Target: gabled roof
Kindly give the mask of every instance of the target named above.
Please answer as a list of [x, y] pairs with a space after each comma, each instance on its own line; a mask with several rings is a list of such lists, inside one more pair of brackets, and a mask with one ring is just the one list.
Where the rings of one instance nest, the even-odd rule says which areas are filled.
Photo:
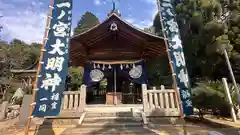
[[[119, 16], [114, 13], [112, 13], [106, 20], [101, 23], [82, 33], [71, 37], [70, 42], [70, 47], [69, 51], [70, 57], [70, 65], [82, 66], [86, 60], [111, 60], [115, 61], [122, 60], [151, 59], [152, 59], [166, 54], [165, 47], [164, 38], [145, 32], [142, 30], [121, 19]], [[118, 30], [116, 31], [111, 31], [109, 28], [112, 23], [117, 24]]]
[[147, 35], [160, 39], [164, 39], [165, 38], [161, 37], [155, 35], [151, 33], [145, 32], [145, 31], [141, 29], [136, 27], [130, 23], [129, 23], [126, 21], [120, 18], [116, 13], [112, 13], [111, 15], [106, 18], [108, 19], [106, 19], [102, 22], [99, 24], [98, 24], [91, 28], [85, 31], [80, 34], [75, 35], [70, 38], [73, 39], [85, 34], [94, 29], [96, 29], [96, 28], [110, 20], [110, 19], [115, 17], [126, 24], [127, 25], [131, 27], [131, 28], [136, 30]]

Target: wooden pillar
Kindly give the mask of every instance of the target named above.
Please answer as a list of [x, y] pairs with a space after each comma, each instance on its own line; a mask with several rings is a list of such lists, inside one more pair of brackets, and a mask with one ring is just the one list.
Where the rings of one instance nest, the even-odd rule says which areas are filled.
[[86, 105], [86, 85], [81, 85], [80, 90], [81, 91], [80, 95], [80, 99], [79, 112], [83, 112]]

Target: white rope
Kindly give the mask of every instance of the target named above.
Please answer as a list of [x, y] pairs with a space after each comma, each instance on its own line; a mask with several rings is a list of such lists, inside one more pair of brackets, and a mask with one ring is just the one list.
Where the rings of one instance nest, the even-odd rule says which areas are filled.
[[29, 105], [36, 105], [36, 102], [34, 102]]
[[27, 117], [30, 118], [34, 118], [34, 116], [29, 116], [31, 117]]
[[172, 51], [170, 49], [166, 49], [167, 53], [168, 52]]
[[52, 16], [46, 16], [51, 19], [52, 19]]
[[49, 4], [49, 8], [55, 9], [54, 8], [54, 7], [50, 5]]
[[47, 50], [45, 49], [41, 49], [42, 52], [45, 52]]
[[32, 90], [37, 91], [40, 89], [37, 88]]

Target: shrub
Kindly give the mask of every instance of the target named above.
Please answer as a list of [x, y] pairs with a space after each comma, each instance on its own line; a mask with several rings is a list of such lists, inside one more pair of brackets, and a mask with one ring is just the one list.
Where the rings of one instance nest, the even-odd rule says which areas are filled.
[[[227, 100], [223, 85], [220, 81], [215, 81], [217, 82], [202, 82], [197, 84], [197, 87], [193, 88], [192, 92], [192, 96], [193, 104], [195, 108], [199, 109], [199, 114], [201, 117], [205, 114], [210, 110], [211, 110], [214, 115], [227, 116], [231, 115], [230, 114], [230, 107], [227, 101]], [[234, 98], [233, 97], [233, 102], [236, 107], [237, 103], [236, 93], [232, 91], [230, 91], [230, 92]]]
[[77, 68], [69, 67], [69, 75], [71, 79], [70, 81], [71, 89], [74, 90], [78, 90], [78, 89], [83, 83], [83, 76], [80, 68]]

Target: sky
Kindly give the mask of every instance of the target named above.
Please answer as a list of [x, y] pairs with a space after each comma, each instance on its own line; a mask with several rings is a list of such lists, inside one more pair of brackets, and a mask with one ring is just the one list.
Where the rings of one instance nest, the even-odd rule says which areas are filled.
[[[43, 39], [46, 22], [47, 11], [49, 4], [50, 0], [0, 0], [0, 16], [4, 16], [0, 20], [0, 26], [3, 26], [3, 30], [0, 34], [2, 40], [10, 41], [14, 38], [19, 39], [27, 43], [38, 42], [36, 43], [41, 43]], [[121, 17], [128, 22], [139, 28], [145, 28], [151, 26], [154, 17], [157, 12], [156, 0], [118, 0], [117, 7], [121, 13]], [[83, 14], [87, 11], [89, 11], [93, 13], [102, 21], [106, 19], [108, 14], [112, 8], [112, 4], [111, 0], [73, 0], [73, 8], [72, 29], [74, 29]]]

